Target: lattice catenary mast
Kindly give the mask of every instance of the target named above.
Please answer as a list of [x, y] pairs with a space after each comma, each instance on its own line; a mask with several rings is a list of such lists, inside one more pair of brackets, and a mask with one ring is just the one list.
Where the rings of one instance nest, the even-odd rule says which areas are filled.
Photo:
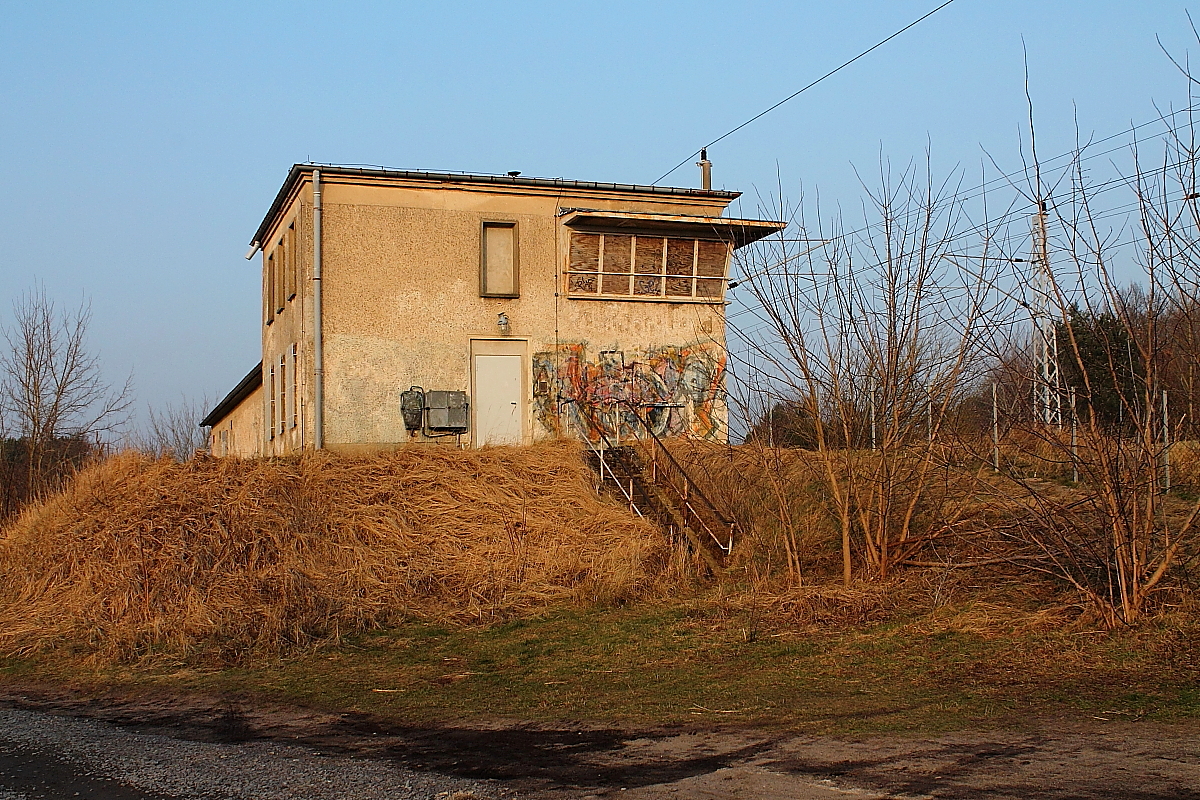
[[1059, 367], [1056, 324], [1058, 320], [1052, 310], [1057, 306], [1054, 281], [1049, 262], [1047, 242], [1047, 218], [1045, 201], [1040, 201], [1038, 213], [1032, 218], [1033, 250], [1032, 262], [1034, 266], [1032, 319], [1033, 323], [1036, 374], [1033, 384], [1034, 418], [1043, 425], [1062, 427], [1062, 397]]

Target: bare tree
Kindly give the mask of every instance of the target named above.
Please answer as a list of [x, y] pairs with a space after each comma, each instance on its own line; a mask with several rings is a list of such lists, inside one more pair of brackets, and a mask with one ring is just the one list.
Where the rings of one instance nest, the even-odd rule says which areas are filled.
[[145, 427], [131, 438], [132, 446], [158, 457], [170, 457], [180, 461], [185, 461], [193, 457], [197, 450], [205, 448], [208, 443], [208, 429], [200, 427], [199, 423], [210, 404], [206, 397], [198, 401], [183, 398], [178, 402], [168, 402], [157, 408], [151, 407], [148, 412], [148, 419]]
[[125, 423], [131, 402], [131, 378], [115, 387], [104, 381], [98, 356], [87, 348], [87, 331], [91, 316], [89, 303], [84, 301], [74, 310], [61, 309], [39, 284], [13, 303], [13, 325], [2, 330], [6, 346], [0, 353], [0, 407], [19, 451], [27, 497], [43, 491], [104, 437]]
[[[1060, 422], [1035, 413], [1013, 424], [1000, 486], [1002, 496], [1012, 502], [1012, 525], [1003, 530], [1009, 540], [1023, 548], [1028, 565], [1067, 582], [1089, 599], [1108, 625], [1133, 624], [1144, 615], [1180, 557], [1194, 543], [1200, 505], [1169, 496], [1171, 435], [1184, 421], [1178, 407], [1190, 409], [1197, 354], [1193, 336], [1200, 299], [1196, 278], [1200, 215], [1195, 211], [1198, 150], [1191, 120], [1164, 116], [1167, 127], [1160, 160], [1151, 165], [1135, 145], [1130, 174], [1098, 187], [1085, 168], [1087, 147], [1078, 147], [1068, 172], [1069, 181], [1054, 201], [1052, 248], [1058, 263], [1047, 274], [1057, 329], [1057, 356], [1063, 383], [1049, 388], [1063, 410]], [[1098, 204], [1101, 193], [1124, 189], [1135, 211], [1115, 216]], [[1036, 474], [1071, 478], [1071, 493], [1053, 492]], [[1132, 267], [1141, 271], [1135, 286], [1123, 289], [1115, 275]], [[1017, 378], [1024, 387], [1038, 386], [1042, 376], [1027, 372]]]
[[[954, 179], [935, 182], [927, 160], [895, 174], [882, 163], [876, 189], [868, 189], [862, 228], [847, 232], [839, 216], [810, 225], [798, 220], [799, 235], [756, 249], [739, 265], [756, 308], [753, 322], [731, 321], [731, 333], [745, 345], [751, 381], [771, 383], [776, 397], [786, 398], [793, 415], [806, 420], [829, 500], [840, 530], [843, 581], [850, 582], [857, 561], [864, 576], [884, 577], [936, 538], [956, 529], [961, 508], [949, 499], [939, 472], [947, 465], [943, 438], [963, 397], [985, 365], [985, 345], [1011, 302], [993, 290], [1004, 262], [991, 246], [993, 227], [971, 223], [966, 199]], [[959, 256], [971, 244], [980, 255], [964, 263]]]

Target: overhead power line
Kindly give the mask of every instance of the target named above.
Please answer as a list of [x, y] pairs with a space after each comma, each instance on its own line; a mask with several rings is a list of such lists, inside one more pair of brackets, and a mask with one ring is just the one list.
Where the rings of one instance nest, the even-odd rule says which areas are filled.
[[[1068, 157], [1077, 157], [1079, 164], [1158, 137], [1159, 133], [1139, 139], [1136, 132], [1145, 127], [1170, 120], [1179, 115], [1200, 110], [1200, 105], [1193, 105], [1132, 126], [1097, 140], [1090, 141], [1084, 148], [1068, 151], [1041, 162], [1042, 167]], [[977, 185], [962, 191], [958, 198], [962, 202], [968, 202], [984, 195], [987, 187], [1002, 181], [1008, 181], [1017, 176], [1028, 177], [1036, 166], [1031, 165], [988, 179]], [[1135, 172], [1129, 175], [1122, 175], [1089, 187], [1089, 194], [1093, 197], [1126, 185], [1132, 179], [1149, 176], [1161, 171], [1162, 167], [1155, 167], [1149, 170]], [[1086, 148], [1107, 142], [1129, 133], [1135, 133], [1134, 140], [1130, 143], [1081, 156]], [[767, 273], [795, 257], [791, 256], [774, 265], [756, 269], [752, 275], [743, 275], [733, 278], [729, 288], [733, 288], [749, 279]], [[874, 223], [840, 233], [839, 238], [846, 238], [866, 233], [873, 227]], [[1012, 214], [1036, 208], [1036, 203], [1027, 203], [1010, 209], [1008, 213]], [[979, 232], [982, 226], [975, 226], [955, 235], [957, 239]], [[825, 241], [819, 240], [775, 238], [771, 241]], [[1069, 163], [1055, 168], [1056, 170], [1069, 168], [1073, 165]], [[1177, 162], [1166, 166], [1180, 166], [1186, 162]], [[1200, 199], [1199, 195], [1182, 199]], [[1103, 215], [1112, 216], [1112, 208]], [[1118, 207], [1123, 209], [1131, 205]]]
[[695, 151], [654, 181], [652, 185], [656, 185], [684, 165], [703, 150], [709, 148], [803, 93], [897, 37], [954, 2], [956, 0], [947, 0], [940, 5], [872, 46], [773, 105], [742, 123]]

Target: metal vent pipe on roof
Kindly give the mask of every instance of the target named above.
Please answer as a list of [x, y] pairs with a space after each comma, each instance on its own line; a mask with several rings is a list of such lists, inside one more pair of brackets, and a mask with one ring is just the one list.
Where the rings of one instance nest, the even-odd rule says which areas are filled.
[[711, 174], [712, 162], [708, 160], [706, 147], [700, 151], [701, 159], [696, 165], [701, 167], [702, 189], [706, 191], [711, 191]]
[[323, 449], [324, 382], [322, 318], [322, 205], [320, 176], [320, 170], [314, 170], [312, 174], [313, 190], [313, 251], [314, 255], [313, 276], [313, 317], [314, 391], [314, 449]]

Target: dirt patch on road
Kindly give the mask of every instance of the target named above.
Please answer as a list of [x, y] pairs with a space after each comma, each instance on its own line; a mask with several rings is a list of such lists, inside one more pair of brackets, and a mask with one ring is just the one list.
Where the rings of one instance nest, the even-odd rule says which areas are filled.
[[963, 731], [936, 735], [877, 735], [854, 739], [819, 737], [745, 727], [678, 726], [639, 730], [592, 724], [533, 724], [510, 720], [423, 726], [396, 725], [365, 715], [269, 705], [232, 697], [119, 692], [84, 695], [63, 687], [29, 685], [0, 689], [0, 699], [11, 705], [91, 718], [186, 739], [229, 742], [268, 740], [297, 743], [452, 775], [496, 781], [523, 796], [551, 798], [619, 797], [636, 800], [756, 798], [891, 797], [983, 798], [1119, 798], [1138, 800], [1200, 797], [1200, 723], [1167, 724], [1095, 715], [1033, 719], [1020, 728]]

